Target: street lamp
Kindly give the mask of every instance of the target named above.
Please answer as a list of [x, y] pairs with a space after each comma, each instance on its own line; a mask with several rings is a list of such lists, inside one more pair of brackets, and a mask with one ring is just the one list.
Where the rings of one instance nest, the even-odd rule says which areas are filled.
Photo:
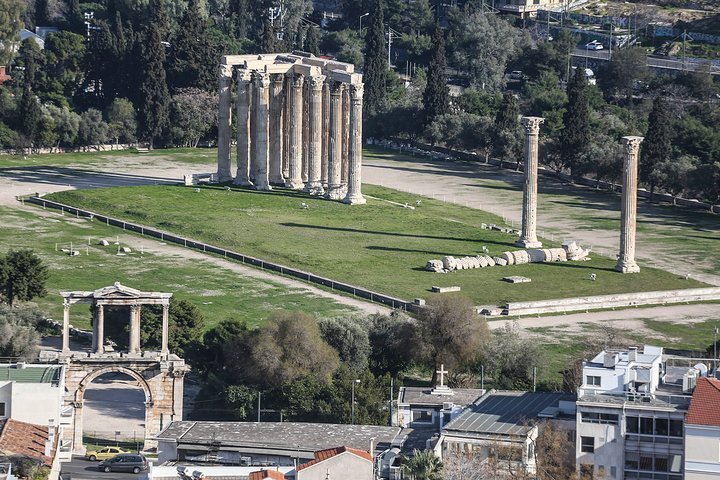
[[352, 386], [351, 391], [352, 391], [351, 398], [351, 425], [354, 425], [355, 419], [355, 385], [360, 383], [360, 379], [356, 379], [352, 382]]
[[369, 12], [362, 14], [359, 18], [359, 32], [362, 33], [362, 21], [363, 17], [370, 15], [369, 14]]

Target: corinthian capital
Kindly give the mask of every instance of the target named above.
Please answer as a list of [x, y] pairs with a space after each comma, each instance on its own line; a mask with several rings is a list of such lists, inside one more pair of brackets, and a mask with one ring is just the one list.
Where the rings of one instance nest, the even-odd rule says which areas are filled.
[[301, 74], [296, 74], [292, 77], [292, 83], [291, 83], [293, 88], [302, 88], [304, 81], [304, 76]]
[[340, 95], [344, 92], [345, 88], [345, 84], [342, 82], [338, 81], [334, 81], [330, 83], [330, 91], [331, 95]]
[[252, 78], [253, 82], [257, 88], [267, 88], [270, 83], [270, 76], [266, 73], [258, 71], [252, 71]]
[[325, 75], [314, 75], [309, 77], [309, 85], [312, 90], [317, 91], [322, 91], [322, 90], [326, 77]]
[[541, 117], [521, 117], [521, 123], [525, 129], [527, 135], [538, 135], [539, 133], [540, 126], [544, 121], [545, 119]]
[[625, 154], [633, 156], [638, 154], [639, 149], [640, 145], [644, 139], [644, 137], [636, 136], [626, 136], [622, 138]]
[[357, 101], [361, 101], [363, 97], [364, 91], [364, 84], [360, 83], [358, 84], [351, 84], [350, 87], [350, 96], [352, 100]]

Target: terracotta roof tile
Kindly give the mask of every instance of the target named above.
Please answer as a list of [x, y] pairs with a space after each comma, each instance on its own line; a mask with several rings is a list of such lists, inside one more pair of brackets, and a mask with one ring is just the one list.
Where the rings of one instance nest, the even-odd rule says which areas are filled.
[[10, 419], [0, 421], [0, 452], [5, 455], [19, 455], [42, 460], [46, 465], [50, 466], [54, 457], [58, 439], [58, 434], [55, 435], [55, 441], [50, 456], [45, 456], [45, 443], [48, 439], [48, 427], [46, 427]]
[[285, 480], [285, 476], [281, 472], [272, 470], [261, 470], [259, 471], [251, 472], [249, 476], [249, 480], [267, 480], [265, 479], [274, 480]]
[[694, 390], [686, 419], [686, 424], [713, 426], [720, 427], [720, 380], [712, 379], [703, 377], [699, 379]]
[[345, 452], [351, 453], [372, 462], [372, 456], [366, 451], [344, 446], [337, 447], [314, 452], [315, 459], [300, 465], [297, 468], [298, 471], [324, 461]]

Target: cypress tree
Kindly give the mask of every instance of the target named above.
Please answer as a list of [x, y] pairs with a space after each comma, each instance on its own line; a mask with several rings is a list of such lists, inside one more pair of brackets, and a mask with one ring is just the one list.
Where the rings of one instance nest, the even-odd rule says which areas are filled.
[[306, 36], [304, 44], [304, 51], [311, 53], [317, 56], [320, 54], [320, 46], [319, 48], [320, 41], [319, 32], [319, 28], [314, 26], [309, 26]]
[[385, 104], [386, 96], [386, 81], [388, 65], [386, 55], [385, 44], [383, 10], [383, 0], [375, 0], [370, 11], [370, 25], [367, 31], [365, 42], [365, 53], [363, 77], [365, 86], [364, 106], [366, 114], [374, 114]]
[[517, 99], [514, 94], [508, 92], [503, 95], [502, 102], [495, 119], [493, 145], [494, 153], [504, 159], [514, 159], [519, 169], [520, 162], [522, 154], [522, 140], [523, 136], [519, 122], [519, 105]]
[[261, 53], [275, 53], [277, 47], [278, 41], [275, 29], [274, 24], [268, 17], [263, 22], [263, 28], [260, 40], [260, 49]]
[[560, 156], [562, 165], [570, 169], [572, 175], [580, 174], [578, 160], [590, 143], [590, 129], [589, 120], [590, 110], [587, 89], [588, 85], [584, 70], [579, 67], [568, 85], [568, 106], [563, 117], [564, 127], [560, 136]]
[[662, 96], [657, 96], [654, 101], [652, 109], [649, 115], [648, 122], [648, 129], [640, 157], [639, 170], [639, 175], [640, 181], [644, 182], [650, 186], [651, 197], [654, 193], [655, 185], [652, 174], [656, 166], [669, 160], [671, 152], [671, 143], [672, 129], [670, 114], [668, 106]]
[[171, 44], [168, 72], [168, 83], [173, 90], [181, 88], [193, 87], [207, 89], [214, 83], [214, 64], [210, 61], [212, 49], [208, 35], [207, 21], [202, 13], [198, 0], [190, 0], [186, 11], [182, 19], [176, 34]]
[[166, 73], [164, 68], [165, 58], [165, 48], [162, 44], [161, 30], [159, 26], [151, 23], [145, 32], [142, 48], [142, 57], [141, 61], [143, 66], [142, 81], [140, 87], [139, 118], [140, 132], [150, 143], [151, 149], [154, 141], [161, 135], [168, 123], [170, 98], [166, 80]]
[[35, 26], [46, 26], [50, 25], [50, 20], [48, 0], [35, 0], [35, 13], [34, 18], [35, 22]]
[[162, 4], [162, 0], [150, 0], [149, 7], [149, 21], [146, 26], [155, 26], [159, 32], [160, 41], [168, 41], [168, 38], [170, 31], [169, 17]]
[[449, 106], [449, 94], [447, 84], [446, 74], [447, 62], [446, 58], [443, 31], [437, 23], [432, 39], [433, 48], [432, 55], [428, 70], [427, 82], [423, 97], [425, 125], [429, 125], [437, 116], [447, 113]]

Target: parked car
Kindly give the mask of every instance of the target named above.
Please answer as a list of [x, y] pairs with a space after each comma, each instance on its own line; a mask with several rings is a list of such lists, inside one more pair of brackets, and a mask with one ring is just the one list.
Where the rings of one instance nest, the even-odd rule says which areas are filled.
[[105, 447], [94, 451], [87, 452], [86, 458], [91, 461], [102, 460], [106, 460], [111, 458], [118, 454], [125, 453], [130, 453], [118, 447]]
[[591, 50], [603, 50], [604, 48], [603, 44], [597, 41], [598, 40], [594, 40], [586, 44], [586, 49]]
[[122, 453], [102, 462], [98, 466], [98, 470], [105, 472], [131, 472], [136, 474], [148, 469], [148, 464], [147, 460], [142, 454], [128, 453]]
[[523, 72], [518, 70], [514, 71], [511, 71], [509, 75], [509, 78], [513, 80], [522, 80], [524, 77]]

